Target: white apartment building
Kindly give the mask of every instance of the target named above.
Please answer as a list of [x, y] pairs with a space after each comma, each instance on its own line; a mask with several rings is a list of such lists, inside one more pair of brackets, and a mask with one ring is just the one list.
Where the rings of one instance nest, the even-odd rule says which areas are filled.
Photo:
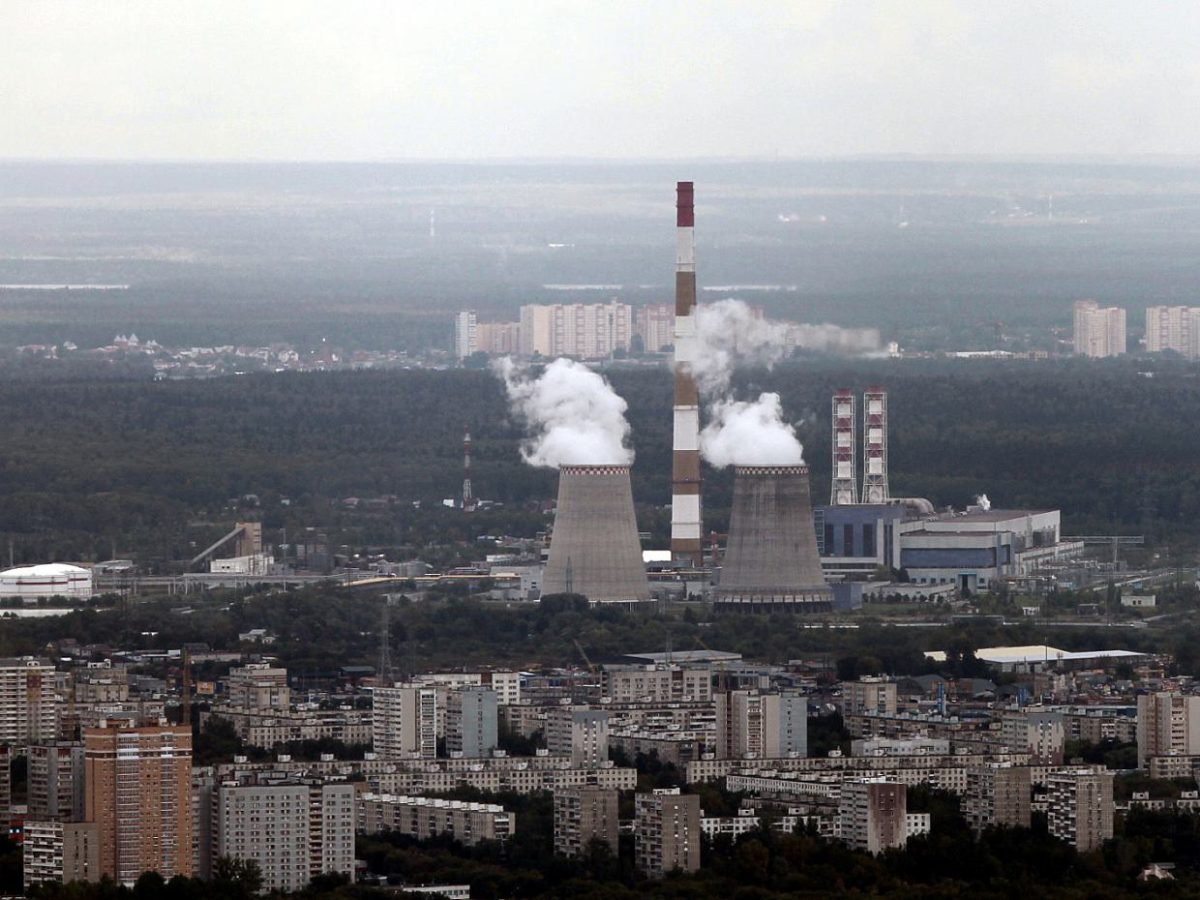
[[654, 304], [640, 307], [635, 311], [635, 333], [642, 338], [644, 350], [651, 353], [661, 352], [674, 344], [675, 310], [672, 304]]
[[489, 756], [498, 746], [498, 723], [497, 694], [489, 688], [469, 686], [457, 688], [448, 692], [447, 701], [446, 750], [452, 755], [456, 754], [473, 758]]
[[688, 669], [675, 666], [604, 666], [602, 673], [601, 694], [616, 703], [707, 701], [712, 700], [712, 671], [707, 668]]
[[599, 766], [608, 760], [609, 726], [609, 715], [607, 711], [593, 710], [585, 706], [563, 705], [547, 710], [545, 734], [549, 755], [569, 756], [573, 766]]
[[866, 676], [856, 681], [841, 683], [843, 717], [871, 713], [886, 715], [895, 715], [897, 708], [897, 684], [885, 678]]
[[1094, 300], [1075, 301], [1073, 309], [1074, 327], [1074, 352], [1079, 355], [1097, 358], [1121, 355], [1126, 352], [1126, 310], [1118, 307], [1101, 308]]
[[719, 759], [762, 758], [770, 759], [807, 755], [807, 699], [799, 692], [768, 693], [746, 690], [738, 690], [716, 694], [716, 754]]
[[420, 758], [435, 758], [437, 746], [437, 701], [435, 688], [410, 685], [400, 685], [392, 687], [376, 688], [373, 693], [373, 708], [372, 731], [374, 751], [381, 757], [387, 759]]
[[57, 706], [55, 690], [55, 668], [49, 660], [26, 657], [0, 659], [0, 743], [20, 745], [53, 741], [57, 738]]
[[254, 784], [226, 782], [214, 791], [212, 821], [212, 859], [226, 857], [257, 862], [263, 877], [263, 889], [292, 892], [303, 889], [313, 877], [328, 873], [344, 874], [354, 879], [355, 789], [350, 783], [289, 782]]
[[478, 325], [476, 312], [472, 310], [465, 310], [458, 313], [455, 318], [455, 326], [454, 343], [455, 355], [460, 361], [470, 356], [478, 350], [477, 329]]
[[1200, 307], [1168, 306], [1150, 306], [1146, 311], [1145, 345], [1148, 352], [1174, 351], [1190, 359], [1200, 358]]
[[1171, 692], [1160, 693], [1139, 695], [1137, 699], [1137, 747], [1139, 768], [1146, 768], [1148, 759], [1152, 757], [1175, 755], [1200, 755], [1200, 697]]
[[1004, 714], [1000, 719], [1000, 740], [1012, 751], [1018, 753], [1029, 753], [1033, 764], [1058, 765], [1062, 764], [1066, 735], [1065, 719], [1061, 712], [1042, 710], [1027, 710]]
[[546, 357], [568, 356], [583, 359], [601, 359], [609, 357], [619, 348], [628, 349], [633, 332], [632, 307], [617, 301], [607, 303], [535, 305], [522, 306], [520, 312], [520, 353], [525, 356], [540, 355]]

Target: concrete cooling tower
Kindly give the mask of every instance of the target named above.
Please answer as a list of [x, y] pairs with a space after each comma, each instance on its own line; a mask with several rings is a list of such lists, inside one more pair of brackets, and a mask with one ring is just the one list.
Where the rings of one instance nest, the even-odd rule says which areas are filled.
[[565, 465], [560, 468], [557, 507], [548, 560], [542, 581], [542, 594], [571, 593], [584, 595], [593, 603], [626, 603], [650, 600], [650, 596], [636, 523], [628, 465]]
[[832, 590], [824, 580], [817, 548], [810, 498], [809, 471], [806, 465], [781, 466], [738, 466], [735, 471], [735, 482], [727, 546], [715, 602], [723, 609], [799, 611], [826, 611], [832, 608]]

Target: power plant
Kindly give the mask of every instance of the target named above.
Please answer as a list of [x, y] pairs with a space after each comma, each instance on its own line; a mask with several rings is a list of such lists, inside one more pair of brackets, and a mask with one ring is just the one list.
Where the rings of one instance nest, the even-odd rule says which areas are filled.
[[832, 417], [833, 425], [831, 505], [853, 504], [857, 495], [855, 455], [855, 397], [850, 389], [837, 389], [832, 400]]
[[692, 182], [677, 182], [677, 236], [674, 347], [674, 409], [671, 536], [670, 550], [674, 560], [690, 560], [695, 567], [702, 563], [699, 431], [699, 391], [692, 369], [698, 346], [695, 312], [697, 295], [694, 250], [694, 187]]
[[881, 387], [870, 387], [864, 393], [864, 472], [862, 498], [864, 504], [886, 503], [889, 499], [887, 455], [887, 394]]
[[547, 563], [542, 580], [542, 595], [568, 593], [585, 595], [592, 603], [630, 603], [650, 600], [650, 594], [637, 527], [628, 465], [564, 465], [560, 467], [557, 507]]
[[826, 611], [832, 608], [833, 594], [822, 573], [813, 524], [808, 467], [802, 464], [782, 466], [738, 466], [735, 470], [735, 481], [727, 547], [715, 600], [718, 607], [729, 609], [795, 611]]

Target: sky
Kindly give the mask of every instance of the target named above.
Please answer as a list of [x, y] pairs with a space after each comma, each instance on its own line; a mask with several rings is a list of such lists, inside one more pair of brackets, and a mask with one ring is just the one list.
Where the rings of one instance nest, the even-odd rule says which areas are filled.
[[960, 0], [791, 0], [581, 0], [417, 2], [413, 0], [76, 0], [0, 0], [0, 158], [377, 160], [381, 159], [817, 157], [875, 154], [959, 155], [1196, 154], [1200, 144], [1200, 4], [1194, 0]]

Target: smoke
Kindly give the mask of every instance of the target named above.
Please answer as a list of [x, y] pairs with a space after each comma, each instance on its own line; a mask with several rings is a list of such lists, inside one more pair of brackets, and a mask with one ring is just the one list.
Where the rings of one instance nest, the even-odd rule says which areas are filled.
[[531, 466], [558, 468], [563, 465], [611, 465], [632, 463], [634, 454], [627, 444], [630, 428], [625, 417], [627, 404], [601, 375], [581, 364], [565, 358], [555, 359], [536, 379], [506, 356], [494, 363], [493, 370], [503, 380], [513, 413], [526, 424], [530, 434], [521, 447], [522, 459]]
[[706, 461], [717, 467], [732, 465], [797, 465], [803, 462], [802, 447], [791, 424], [784, 422], [779, 394], [763, 393], [754, 401], [738, 401], [732, 397], [732, 378], [735, 368], [742, 365], [773, 366], [790, 351], [788, 326], [759, 317], [746, 303], [734, 299], [698, 306], [695, 313], [698, 339], [692, 370], [707, 407], [708, 423], [700, 434], [700, 451]]
[[769, 466], [798, 465], [803, 462], [803, 450], [792, 425], [783, 421], [781, 402], [778, 393], [763, 392], [756, 401], [717, 400], [711, 403], [709, 409], [710, 420], [700, 435], [700, 448], [704, 457], [711, 465], [720, 468], [730, 465]]
[[991, 510], [991, 502], [986, 493], [984, 493], [975, 497], [975, 504], [980, 507], [981, 510], [986, 511]]

